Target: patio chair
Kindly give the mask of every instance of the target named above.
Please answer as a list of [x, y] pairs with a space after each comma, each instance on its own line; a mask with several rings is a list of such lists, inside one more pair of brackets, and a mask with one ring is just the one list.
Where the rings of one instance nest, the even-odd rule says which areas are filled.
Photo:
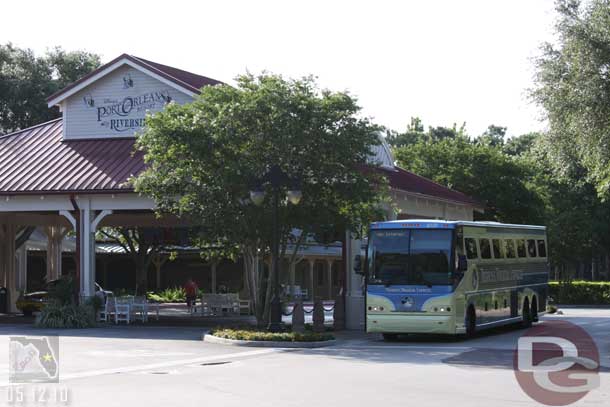
[[145, 296], [135, 296], [132, 300], [131, 307], [131, 311], [134, 320], [140, 320], [143, 322], [147, 322], [148, 318], [148, 307], [147, 300]]
[[125, 321], [128, 325], [131, 321], [131, 305], [133, 301], [133, 297], [120, 297], [115, 299], [115, 313], [114, 311], [115, 319], [115, 324], [117, 324], [121, 321]]
[[112, 315], [116, 312], [115, 309], [115, 298], [112, 296], [108, 296], [105, 301], [104, 305], [100, 311], [98, 311], [98, 318], [100, 322], [109, 322]]
[[225, 306], [229, 315], [239, 315], [240, 313], [240, 305], [239, 294], [235, 293], [229, 293], [231, 294], [226, 294], [225, 301]]

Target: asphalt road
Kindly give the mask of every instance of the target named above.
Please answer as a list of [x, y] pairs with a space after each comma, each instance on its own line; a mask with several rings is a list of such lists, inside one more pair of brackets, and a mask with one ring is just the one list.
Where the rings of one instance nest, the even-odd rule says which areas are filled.
[[[85, 330], [60, 331], [60, 384], [8, 385], [8, 337], [12, 335], [44, 335], [58, 333], [20, 325], [0, 325], [0, 354], [0, 405], [35, 406], [133, 406], [137, 407], [174, 406], [382, 406], [538, 406], [519, 387], [512, 369], [513, 350], [523, 330], [506, 328], [495, 330], [470, 340], [435, 337], [409, 337], [399, 342], [385, 343], [379, 337], [355, 333], [342, 334], [337, 346], [313, 350], [292, 350], [245, 348], [208, 344], [201, 341], [201, 328], [115, 327]], [[585, 328], [596, 341], [601, 360], [600, 387], [575, 404], [581, 406], [610, 406], [610, 310], [566, 309], [564, 316], [547, 316], [541, 321], [566, 320]], [[69, 404], [53, 398], [67, 391]], [[18, 404], [14, 398], [19, 391], [23, 393], [24, 401]]]

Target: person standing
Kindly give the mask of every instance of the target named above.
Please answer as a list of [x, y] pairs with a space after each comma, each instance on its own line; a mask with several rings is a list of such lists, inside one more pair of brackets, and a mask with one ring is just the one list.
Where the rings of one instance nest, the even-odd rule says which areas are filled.
[[184, 288], [186, 295], [186, 303], [189, 313], [191, 313], [194, 306], [195, 305], [198, 292], [198, 287], [196, 283], [190, 278], [189, 278], [184, 286]]

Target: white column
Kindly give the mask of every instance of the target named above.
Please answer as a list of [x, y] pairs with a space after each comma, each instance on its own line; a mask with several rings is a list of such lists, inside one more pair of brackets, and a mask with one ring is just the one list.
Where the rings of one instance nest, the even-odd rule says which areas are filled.
[[43, 228], [47, 237], [47, 273], [46, 280], [49, 281], [57, 279], [61, 276], [62, 258], [62, 242], [68, 230], [60, 226], [52, 226]]
[[314, 273], [315, 259], [308, 259], [309, 263], [309, 270], [310, 290], [310, 298], [312, 301], [315, 300], [315, 277]]
[[333, 289], [332, 282], [333, 266], [334, 260], [332, 259], [327, 259], [327, 277], [328, 285], [327, 290], [328, 300], [333, 299]]
[[102, 219], [113, 212], [109, 210], [104, 210], [97, 214], [89, 208], [88, 202], [81, 210], [81, 220], [80, 224], [81, 230], [81, 257], [80, 261], [81, 269], [81, 295], [87, 297], [95, 295], [95, 234], [97, 227]]
[[[361, 253], [361, 240], [354, 239], [354, 236], [348, 231], [346, 234], [346, 243], [345, 247], [347, 252], [345, 256], [346, 261], [344, 267], [346, 267], [345, 275], [346, 279], [345, 285], [346, 285], [345, 303], [346, 309], [346, 328], [354, 330], [364, 330], [364, 313], [365, 299], [363, 293], [363, 277], [354, 272], [354, 262], [355, 256]], [[364, 259], [362, 258], [362, 266], [364, 270]]]

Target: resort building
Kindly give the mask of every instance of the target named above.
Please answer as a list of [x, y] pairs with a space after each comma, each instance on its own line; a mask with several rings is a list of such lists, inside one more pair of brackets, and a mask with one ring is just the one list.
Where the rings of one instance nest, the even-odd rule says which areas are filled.
[[[178, 228], [185, 225], [173, 217], [155, 218], [155, 202], [135, 192], [127, 182], [130, 177], [138, 175], [145, 167], [142, 154], [134, 150], [135, 135], [145, 124], [146, 111], [159, 111], [169, 102], [190, 103], [202, 87], [220, 84], [220, 81], [129, 55], [124, 54], [48, 98], [49, 108], [59, 107], [62, 117], [52, 121], [0, 137], [0, 285], [8, 288], [11, 311], [16, 311], [14, 304], [19, 292], [30, 289], [27, 285], [55, 279], [63, 273], [75, 273], [79, 281], [81, 294], [88, 297], [94, 293], [96, 280], [113, 289], [132, 283], [129, 259], [123, 248], [96, 241], [95, 232], [103, 227]], [[356, 329], [362, 325], [364, 309], [361, 277], [353, 272], [353, 259], [361, 250], [361, 243], [347, 235], [343, 242], [325, 246], [310, 242], [299, 250], [298, 262], [283, 268], [281, 281], [290, 291], [299, 290], [309, 295], [346, 301], [346, 327]], [[456, 220], [472, 220], [474, 211], [482, 211], [481, 205], [468, 196], [397, 167], [387, 144], [383, 143], [375, 149], [375, 160], [382, 163], [381, 171], [388, 177], [395, 208], [388, 209], [387, 218], [424, 218]], [[161, 258], [150, 270], [151, 287], [163, 287], [181, 284], [186, 277], [193, 276], [202, 288], [214, 292], [221, 286], [230, 291], [243, 291], [241, 265], [228, 262], [205, 264], [193, 250], [183, 247], [176, 263]]]

